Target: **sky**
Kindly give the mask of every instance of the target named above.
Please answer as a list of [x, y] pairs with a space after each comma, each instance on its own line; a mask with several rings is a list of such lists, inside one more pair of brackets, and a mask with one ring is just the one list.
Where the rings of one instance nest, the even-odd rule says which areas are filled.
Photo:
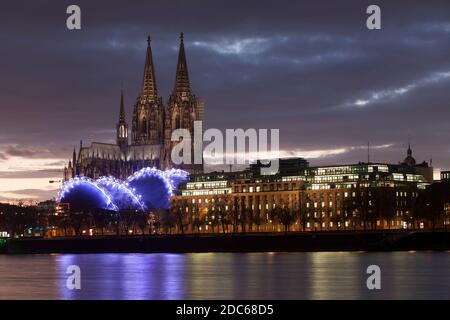
[[[206, 128], [280, 128], [280, 147], [282, 156], [304, 156], [314, 165], [345, 164], [367, 160], [367, 142], [371, 144], [370, 161], [397, 163], [405, 157], [409, 139], [417, 162], [432, 160], [436, 171], [450, 168], [450, 1], [375, 1], [381, 8], [381, 30], [368, 30], [366, 9], [374, 1], [286, 1], [233, 1], [80, 1], [3, 1], [0, 21], [0, 200], [23, 198], [47, 199], [55, 196], [58, 183], [48, 183], [62, 178], [62, 170], [81, 138], [86, 146], [92, 141], [114, 142], [119, 110], [120, 91], [123, 87], [128, 122], [142, 81], [147, 35], [151, 35], [158, 90], [165, 103], [174, 85], [180, 31], [184, 32], [192, 91], [206, 100]], [[81, 30], [71, 31], [66, 28], [66, 7], [75, 3], [81, 7]]]

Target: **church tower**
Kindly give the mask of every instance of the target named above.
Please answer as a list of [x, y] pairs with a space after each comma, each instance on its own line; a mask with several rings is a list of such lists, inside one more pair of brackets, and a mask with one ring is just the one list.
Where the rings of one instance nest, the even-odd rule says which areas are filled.
[[[72, 157], [72, 178], [74, 178], [77, 174], [77, 160], [75, 147], [74, 146]], [[69, 161], [69, 166], [71, 165]]]
[[174, 89], [168, 100], [168, 106], [165, 118], [165, 139], [164, 162], [166, 167], [173, 167], [171, 160], [171, 153], [172, 149], [177, 142], [172, 142], [171, 137], [172, 131], [176, 129], [188, 129], [191, 135], [192, 143], [191, 153], [192, 157], [190, 164], [184, 164], [180, 167], [192, 173], [199, 173], [203, 171], [203, 164], [194, 165], [194, 151], [193, 147], [194, 139], [194, 121], [203, 121], [203, 103], [198, 103], [196, 96], [192, 94], [190, 84], [184, 42], [184, 36], [182, 32], [181, 34]]
[[[199, 146], [194, 150], [194, 126], [196, 121], [204, 122], [204, 102], [192, 93], [185, 50], [183, 33], [181, 32], [174, 87], [169, 96], [166, 109], [164, 105], [162, 99], [158, 94], [152, 53], [151, 40], [148, 36], [142, 83], [139, 94], [134, 104], [131, 123], [126, 121], [124, 94], [122, 89], [120, 99], [119, 116], [116, 125], [116, 141], [111, 143], [93, 141], [90, 146], [83, 147], [81, 140], [79, 151], [74, 150], [68, 165], [64, 169], [64, 180], [66, 181], [77, 176], [84, 176], [96, 179], [100, 176], [113, 176], [117, 178], [124, 179], [144, 167], [155, 167], [162, 170], [174, 168], [180, 168], [192, 173], [203, 173], [203, 163], [194, 164], [195, 155], [194, 151], [202, 151], [202, 146]], [[172, 134], [177, 129], [185, 129], [191, 134], [191, 161], [175, 166], [171, 158], [172, 150], [180, 141], [171, 142]], [[130, 138], [128, 130], [131, 125]]]
[[148, 43], [141, 92], [135, 103], [133, 115], [131, 143], [133, 145], [155, 145], [163, 143], [164, 133], [164, 108], [162, 102], [162, 98], [158, 96], [156, 82], [151, 46], [151, 40], [148, 36]]
[[128, 145], [128, 126], [125, 119], [124, 98], [123, 93], [123, 89], [121, 92], [120, 109], [119, 116], [119, 120], [116, 127], [117, 132], [117, 136], [116, 138], [117, 144], [123, 152], [125, 151]]
[[414, 167], [416, 165], [416, 161], [413, 157], [412, 154], [412, 150], [409, 142], [408, 141], [407, 157], [404, 159], [403, 164], [409, 166]]

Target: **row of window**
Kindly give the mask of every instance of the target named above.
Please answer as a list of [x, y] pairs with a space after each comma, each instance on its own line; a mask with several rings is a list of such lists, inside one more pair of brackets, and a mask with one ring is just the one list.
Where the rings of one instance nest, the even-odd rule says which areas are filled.
[[186, 188], [187, 190], [200, 189], [207, 189], [222, 188], [226, 188], [228, 184], [228, 182], [226, 181], [210, 181], [206, 182], [191, 182], [186, 184]]
[[231, 192], [231, 189], [227, 188], [225, 189], [213, 189], [193, 190], [183, 190], [181, 193], [182, 196], [198, 196], [217, 195], [223, 195], [227, 194]]
[[283, 184], [265, 184], [262, 186], [257, 185], [251, 186], [234, 186], [234, 192], [237, 193], [247, 193], [260, 192], [281, 191], [288, 191], [299, 190], [300, 186], [295, 183], [285, 183]]

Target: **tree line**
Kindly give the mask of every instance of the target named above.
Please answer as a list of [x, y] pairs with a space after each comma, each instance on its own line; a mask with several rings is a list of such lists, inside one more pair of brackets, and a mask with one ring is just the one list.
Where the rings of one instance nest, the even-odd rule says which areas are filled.
[[[245, 232], [302, 231], [310, 230], [321, 231], [324, 218], [321, 214], [313, 214], [313, 209], [306, 208], [304, 204], [298, 208], [289, 207], [288, 203], [283, 203], [267, 211], [264, 217], [259, 210], [252, 210], [239, 203], [231, 204], [231, 198], [222, 196], [217, 198], [213, 209], [200, 208], [197, 212], [185, 213], [186, 203], [180, 206], [175, 205], [168, 209], [152, 210], [144, 213], [132, 210], [124, 210], [117, 212], [101, 209], [79, 211], [56, 215], [34, 206], [25, 207], [6, 204], [0, 204], [0, 232], [6, 232], [13, 236], [44, 234], [50, 230], [57, 229], [59, 236], [83, 236], [88, 230], [94, 235], [112, 235], [190, 233], [210, 232], [215, 233]], [[427, 229], [447, 228], [450, 217], [450, 183], [434, 183], [415, 197], [406, 199], [397, 196], [394, 188], [363, 188], [357, 187], [351, 190], [352, 195], [342, 200], [342, 214], [334, 214], [326, 219], [333, 222], [334, 230], [367, 230], [386, 229], [379, 221], [390, 222], [397, 218], [399, 208], [404, 210], [404, 215], [400, 218], [411, 223], [412, 228], [417, 228], [418, 221], [427, 221]], [[346, 226], [344, 221], [351, 221], [352, 225]], [[388, 222], [387, 228], [392, 228]]]

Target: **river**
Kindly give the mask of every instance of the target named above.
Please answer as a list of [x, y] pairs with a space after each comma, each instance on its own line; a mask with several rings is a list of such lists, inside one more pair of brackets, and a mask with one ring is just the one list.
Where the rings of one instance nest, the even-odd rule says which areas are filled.
[[[181, 254], [78, 254], [24, 255], [0, 255], [0, 299], [450, 299], [450, 252], [316, 252], [312, 253], [203, 253]], [[369, 265], [379, 265], [381, 272], [381, 290], [368, 290], [366, 284], [368, 276], [366, 270]], [[67, 268], [72, 265], [80, 266], [81, 290], [71, 290], [67, 288]]]

